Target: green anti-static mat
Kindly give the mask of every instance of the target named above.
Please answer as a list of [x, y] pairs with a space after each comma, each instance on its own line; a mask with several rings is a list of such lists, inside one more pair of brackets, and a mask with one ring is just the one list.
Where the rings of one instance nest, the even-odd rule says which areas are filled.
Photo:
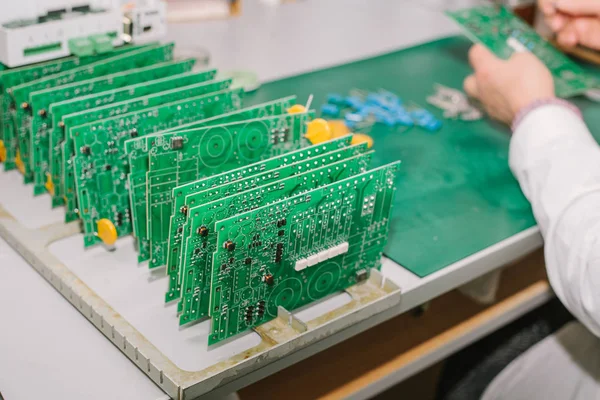
[[[535, 225], [530, 206], [508, 168], [509, 129], [489, 120], [474, 122], [448, 121], [440, 132], [430, 133], [416, 127], [404, 132], [379, 126], [371, 131], [375, 144], [375, 164], [379, 165], [396, 160], [402, 160], [393, 213], [393, 218], [386, 255], [421, 277], [432, 273]], [[247, 96], [247, 103], [254, 104], [294, 93], [301, 100], [314, 93], [313, 107], [317, 109], [325, 100], [328, 93], [347, 94], [353, 88], [372, 90], [383, 88], [396, 93], [407, 103], [412, 101], [431, 110], [441, 119], [441, 112], [426, 103], [425, 98], [433, 92], [435, 82], [461, 89], [463, 80], [470, 72], [466, 56], [471, 43], [461, 36], [445, 39], [370, 59], [281, 80], [264, 85], [254, 94]], [[595, 126], [600, 127], [600, 106], [580, 99], [577, 104], [584, 109], [586, 117], [594, 114]]]

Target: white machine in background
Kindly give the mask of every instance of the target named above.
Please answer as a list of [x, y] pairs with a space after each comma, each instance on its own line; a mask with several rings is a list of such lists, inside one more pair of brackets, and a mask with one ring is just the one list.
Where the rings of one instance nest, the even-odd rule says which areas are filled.
[[124, 43], [143, 43], [159, 39], [166, 34], [166, 4], [161, 0], [139, 0], [135, 1], [113, 0], [19, 0], [18, 4], [8, 1], [2, 1], [0, 5], [0, 62], [8, 67], [15, 67], [63, 57], [73, 54], [81, 56], [104, 52]]

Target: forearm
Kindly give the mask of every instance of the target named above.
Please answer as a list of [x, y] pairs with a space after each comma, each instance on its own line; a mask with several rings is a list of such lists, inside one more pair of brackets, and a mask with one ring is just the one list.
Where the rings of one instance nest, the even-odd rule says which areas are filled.
[[523, 191], [531, 203], [545, 242], [546, 260], [549, 278], [556, 293], [566, 306], [597, 335], [600, 335], [600, 290], [593, 290], [600, 287], [600, 148], [579, 116], [565, 107], [556, 105], [547, 105], [536, 109], [523, 118], [515, 130], [511, 144], [510, 157], [511, 168], [519, 181]]

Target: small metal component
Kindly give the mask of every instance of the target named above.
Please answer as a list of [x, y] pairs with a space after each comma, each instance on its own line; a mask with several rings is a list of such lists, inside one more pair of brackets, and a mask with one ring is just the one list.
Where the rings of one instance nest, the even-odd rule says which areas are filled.
[[43, 109], [38, 112], [38, 115], [43, 118], [47, 117], [47, 111], [44, 109]]
[[235, 249], [235, 243], [229, 240], [227, 240], [224, 244], [224, 248], [225, 248], [230, 251], [236, 250]]
[[[180, 213], [184, 215], [187, 215], [188, 211], [188, 209], [189, 209], [187, 205], [185, 205], [180, 208]], [[200, 233], [200, 228], [198, 231], [199, 235]]]
[[181, 136], [178, 136], [171, 138], [171, 149], [175, 150], [182, 149], [183, 147], [183, 137]]
[[82, 146], [81, 149], [81, 153], [84, 155], [90, 155], [91, 153], [91, 148], [88, 146]]
[[30, 106], [28, 102], [24, 102], [21, 104], [21, 108], [24, 110], [29, 110], [30, 108]]
[[274, 283], [274, 278], [272, 274], [266, 274], [264, 278], [265, 283], [266, 283], [270, 286], [272, 286]]
[[246, 265], [250, 265], [252, 262], [252, 258], [249, 257], [245, 259], [245, 263]]
[[131, 129], [130, 133], [130, 137], [133, 138], [134, 138], [138, 137], [138, 133], [139, 134], [137, 129], [136, 128], [132, 128], [134, 129]]
[[366, 269], [362, 269], [357, 271], [356, 272], [356, 281], [358, 282], [362, 282], [368, 279], [368, 273]]
[[[209, 231], [207, 230], [209, 229], [204, 226], [201, 226], [198, 230], [198, 234], [203, 237], [209, 236], [208, 235]], [[234, 243], [233, 246], [235, 246]]]
[[447, 87], [440, 84], [435, 84], [434, 87], [435, 93], [427, 98], [428, 103], [444, 111], [444, 117], [450, 119], [460, 119], [466, 121], [473, 121], [481, 119], [483, 117], [483, 113], [471, 103], [465, 93], [459, 90]]

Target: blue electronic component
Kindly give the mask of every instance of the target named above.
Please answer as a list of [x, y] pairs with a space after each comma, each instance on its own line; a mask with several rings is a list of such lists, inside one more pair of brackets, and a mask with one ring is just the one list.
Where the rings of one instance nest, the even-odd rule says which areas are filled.
[[367, 95], [366, 99], [366, 103], [371, 105], [382, 106], [383, 106], [385, 102], [382, 96], [379, 95], [375, 93], [371, 93]]
[[397, 123], [397, 121], [396, 117], [390, 114], [386, 113], [376, 117], [376, 121], [385, 125], [389, 127], [395, 126]]
[[424, 109], [418, 109], [410, 112], [410, 115], [417, 125], [429, 131], [436, 131], [440, 129], [442, 125], [442, 122], [435, 118], [433, 114], [428, 111]]
[[405, 113], [396, 113], [394, 116], [397, 124], [400, 125], [410, 127], [414, 126], [414, 122], [413, 120], [408, 113], [404, 112]]
[[344, 97], [336, 93], [331, 93], [327, 95], [327, 103], [339, 106], [344, 104]]
[[384, 98], [387, 103], [401, 105], [402, 101], [400, 97], [399, 97], [393, 93], [385, 90], [379, 90], [379, 95]]
[[324, 116], [334, 117], [338, 117], [340, 113], [340, 110], [338, 106], [333, 104], [323, 104], [321, 107], [321, 114]]
[[442, 122], [436, 119], [434, 119], [420, 126], [430, 132], [437, 131], [442, 128]]
[[374, 105], [385, 110], [389, 111], [393, 111], [397, 109], [402, 107], [402, 103], [400, 99], [396, 96], [392, 94], [390, 95], [378, 93], [370, 93], [366, 99], [367, 104]]
[[347, 105], [355, 110], [359, 110], [363, 108], [365, 104], [362, 99], [356, 96], [348, 96], [350, 97], [346, 97], [345, 102]]
[[371, 115], [375, 116], [376, 118], [380, 118], [387, 114], [385, 111], [377, 107], [370, 105], [366, 105], [357, 113], [360, 115], [364, 117]]
[[363, 116], [357, 113], [347, 113], [344, 117], [345, 124], [351, 129], [355, 127], [359, 123], [364, 121]]
[[425, 120], [429, 120], [427, 119], [433, 118], [433, 115], [426, 110], [422, 109], [418, 109], [410, 112], [410, 116], [414, 119], [418, 121]]

